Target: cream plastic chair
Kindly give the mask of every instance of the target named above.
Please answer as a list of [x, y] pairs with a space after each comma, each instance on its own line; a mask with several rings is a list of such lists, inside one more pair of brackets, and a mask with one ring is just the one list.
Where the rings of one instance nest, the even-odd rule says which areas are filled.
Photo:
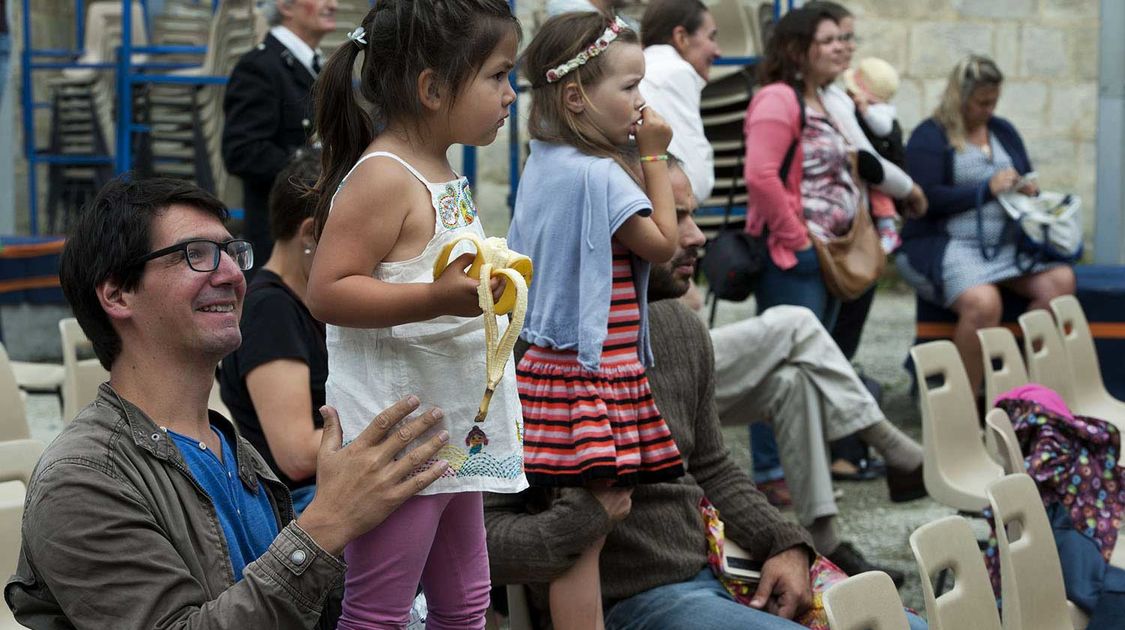
[[20, 389], [30, 393], [49, 393], [61, 397], [61, 390], [64, 377], [64, 369], [60, 364], [16, 361], [10, 361], [11, 368]]
[[830, 628], [834, 630], [908, 630], [909, 626], [900, 597], [891, 579], [886, 573], [879, 571], [869, 571], [852, 577], [831, 587], [824, 593], [823, 601]]
[[1001, 409], [995, 408], [986, 413], [986, 432], [991, 435], [993, 441], [997, 447], [1001, 465], [1005, 473], [1009, 474], [1026, 472], [1025, 460], [1012, 424], [1006, 412]]
[[1070, 373], [1074, 376], [1073, 402], [1067, 399], [1077, 413], [1107, 420], [1125, 430], [1125, 403], [1115, 398], [1106, 390], [1088, 321], [1080, 304], [1074, 295], [1055, 297], [1050, 303], [1065, 352]]
[[[1057, 630], [1086, 628], [1086, 615], [1066, 600], [1061, 565], [1048, 519], [1035, 483], [1027, 474], [1020, 473], [1006, 476], [989, 484], [988, 495], [995, 519], [995, 528], [999, 546], [1004, 627], [1013, 630]], [[1009, 540], [1011, 525], [1018, 525], [1019, 535]]]
[[[754, 21], [741, 0], [717, 0], [708, 7], [715, 21], [719, 25], [718, 42], [725, 57], [743, 57], [757, 55], [762, 50], [757, 41], [757, 29]], [[710, 81], [714, 82], [740, 72], [741, 66], [715, 65], [710, 71]]]
[[1030, 382], [1041, 384], [1053, 390], [1061, 396], [1067, 404], [1073, 408], [1075, 398], [1074, 393], [1075, 383], [1067, 365], [1067, 356], [1060, 337], [1050, 314], [1046, 310], [1038, 309], [1021, 314], [1018, 320], [1023, 332], [1024, 349]]
[[[21, 541], [21, 528], [25, 491], [25, 487], [17, 481], [0, 482], [0, 574], [6, 577], [15, 573], [17, 566]], [[13, 630], [24, 627], [16, 622], [12, 613], [7, 605], [0, 605], [0, 630]]]
[[46, 446], [38, 440], [28, 439], [0, 441], [0, 482], [18, 481], [26, 487], [30, 484], [31, 474]]
[[[994, 405], [997, 396], [1014, 388], [1028, 383], [1027, 371], [1014, 336], [1006, 327], [993, 327], [978, 330], [977, 335], [982, 347], [983, 368], [986, 409]], [[1003, 467], [1006, 460], [1002, 447], [994, 441], [992, 431], [985, 430], [985, 444], [991, 458]]]
[[[938, 502], [962, 511], [979, 513], [987, 506], [986, 485], [1004, 474], [1001, 467], [990, 458], [982, 441], [975, 401], [960, 356], [951, 341], [940, 340], [914, 346], [910, 352], [914, 364], [922, 414], [924, 457], [924, 482], [928, 494]], [[940, 385], [931, 383], [933, 379], [941, 379]]]
[[92, 345], [75, 318], [65, 318], [59, 321], [59, 328], [62, 342], [63, 364], [65, 375], [63, 387], [63, 423], [69, 423], [81, 409], [96, 398], [98, 386], [109, 379], [109, 374], [96, 358], [79, 359], [79, 353], [92, 349]]
[[977, 330], [977, 335], [982, 347], [986, 404], [991, 406], [998, 395], [1014, 388], [1029, 383], [1027, 371], [1014, 336], [1011, 331], [1003, 327], [995, 327]]
[[[40, 441], [24, 439], [0, 442], [0, 574], [6, 577], [12, 575], [16, 569], [21, 541], [21, 529], [24, 500], [32, 471], [44, 449], [44, 445]], [[12, 630], [23, 627], [16, 623], [12, 614], [6, 605], [0, 605], [0, 630]]]
[[[960, 516], [952, 515], [919, 527], [910, 535], [910, 544], [919, 569], [928, 622], [931, 630], [1001, 630], [1001, 625], [989, 577], [973, 532], [967, 520]], [[933, 580], [942, 570], [949, 570], [954, 578], [953, 588], [939, 596], [935, 594]]]
[[5, 348], [0, 343], [0, 441], [18, 440], [30, 438], [30, 434], [23, 397], [10, 364]]

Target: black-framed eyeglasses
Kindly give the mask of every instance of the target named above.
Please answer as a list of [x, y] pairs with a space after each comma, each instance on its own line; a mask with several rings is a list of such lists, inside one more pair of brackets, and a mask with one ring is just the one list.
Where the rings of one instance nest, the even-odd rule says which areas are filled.
[[823, 46], [828, 46], [835, 42], [839, 42], [846, 45], [858, 45], [860, 42], [860, 38], [853, 33], [845, 33], [825, 37], [823, 38], [814, 40], [814, 43]]
[[151, 260], [173, 253], [182, 253], [190, 268], [198, 272], [210, 272], [216, 270], [220, 262], [223, 251], [232, 258], [241, 271], [246, 271], [252, 268], [254, 260], [252, 244], [248, 240], [236, 239], [220, 242], [204, 239], [193, 239], [154, 251], [138, 259], [135, 264], [142, 265]]

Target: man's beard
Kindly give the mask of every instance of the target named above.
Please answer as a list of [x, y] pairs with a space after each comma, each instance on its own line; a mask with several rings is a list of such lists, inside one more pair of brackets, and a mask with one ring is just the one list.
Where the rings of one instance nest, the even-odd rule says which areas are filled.
[[681, 266], [690, 264], [694, 269], [697, 261], [697, 253], [693, 251], [687, 251], [677, 255], [671, 262], [652, 266], [650, 273], [648, 292], [648, 301], [652, 302], [667, 299], [673, 299], [681, 297], [687, 292], [690, 285], [688, 278], [681, 278], [675, 275], [675, 270]]

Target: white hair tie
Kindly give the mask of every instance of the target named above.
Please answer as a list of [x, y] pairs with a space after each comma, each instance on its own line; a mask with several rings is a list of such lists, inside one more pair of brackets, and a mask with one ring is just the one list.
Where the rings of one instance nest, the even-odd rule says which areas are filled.
[[365, 37], [366, 32], [364, 28], [361, 26], [355, 29], [347, 35], [347, 38], [358, 46], [362, 47], [367, 45], [368, 43]]

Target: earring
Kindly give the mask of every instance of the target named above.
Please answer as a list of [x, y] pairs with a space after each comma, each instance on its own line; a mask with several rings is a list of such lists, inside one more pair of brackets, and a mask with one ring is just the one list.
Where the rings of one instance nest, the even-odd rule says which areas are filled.
[[305, 255], [310, 255], [312, 254], [312, 250], [311, 247], [307, 247], [303, 249]]

